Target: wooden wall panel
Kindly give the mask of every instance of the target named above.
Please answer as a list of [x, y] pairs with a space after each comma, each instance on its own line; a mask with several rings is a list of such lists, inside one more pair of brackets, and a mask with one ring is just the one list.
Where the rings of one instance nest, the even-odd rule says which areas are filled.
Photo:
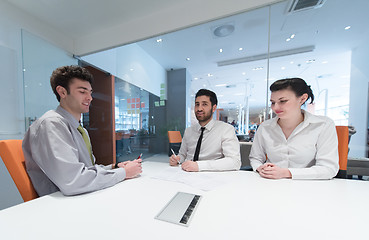
[[89, 116], [89, 123], [87, 128], [90, 136], [94, 154], [96, 158], [96, 163], [106, 165], [116, 163], [115, 140], [115, 127], [114, 106], [115, 108], [114, 99], [114, 76], [106, 73], [90, 66], [85, 67], [94, 77], [94, 81], [92, 85], [93, 91], [93, 95], [92, 93], [93, 100], [90, 107]]

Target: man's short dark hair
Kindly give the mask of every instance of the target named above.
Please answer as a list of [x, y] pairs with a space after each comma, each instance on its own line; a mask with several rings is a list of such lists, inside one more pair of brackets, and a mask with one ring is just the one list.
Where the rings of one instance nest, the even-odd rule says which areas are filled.
[[196, 94], [195, 99], [200, 96], [208, 96], [210, 99], [212, 106], [217, 105], [218, 102], [216, 94], [214, 92], [207, 89], [200, 89]]
[[53, 91], [56, 96], [58, 101], [60, 102], [60, 95], [58, 94], [56, 90], [57, 86], [61, 86], [65, 88], [66, 89], [68, 94], [69, 94], [69, 86], [72, 79], [76, 78], [84, 81], [88, 81], [91, 85], [92, 84], [93, 78], [92, 74], [86, 69], [77, 65], [73, 65], [69, 66], [63, 66], [58, 68], [54, 70], [50, 78], [50, 83]]

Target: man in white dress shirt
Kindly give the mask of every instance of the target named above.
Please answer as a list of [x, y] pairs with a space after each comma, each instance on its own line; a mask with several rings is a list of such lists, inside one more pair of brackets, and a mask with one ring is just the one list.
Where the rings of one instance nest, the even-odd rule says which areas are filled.
[[184, 135], [179, 153], [179, 155], [172, 155], [169, 159], [170, 166], [175, 166], [181, 163], [182, 169], [186, 171], [196, 172], [199, 171], [216, 171], [239, 170], [241, 165], [240, 154], [240, 148], [238, 140], [235, 134], [234, 127], [229, 124], [219, 121], [213, 119], [212, 116], [217, 107], [217, 98], [215, 93], [206, 89], [200, 89], [197, 93], [195, 99], [195, 108], [194, 110], [198, 123], [186, 129]]

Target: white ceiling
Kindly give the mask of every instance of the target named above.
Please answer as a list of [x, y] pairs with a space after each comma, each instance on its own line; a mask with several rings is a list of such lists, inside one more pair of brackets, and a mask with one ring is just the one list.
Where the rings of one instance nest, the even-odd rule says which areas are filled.
[[128, 22], [134, 19], [149, 15], [163, 8], [178, 4], [176, 1], [168, 0], [143, 1], [121, 0], [104, 1], [98, 0], [18, 0], [8, 0], [8, 2], [21, 9], [33, 16], [50, 25], [62, 32], [73, 38], [78, 38], [85, 35], [91, 34], [92, 31], [100, 32], [103, 29], [112, 27], [123, 22]]
[[281, 0], [231, 0], [226, 2], [222, 0], [154, 0], [103, 0], [21, 0], [0, 0], [0, 5], [6, 8], [21, 10], [15, 14], [22, 19], [23, 15], [30, 16], [30, 21], [24, 24], [33, 29], [36, 23], [41, 30], [39, 34], [72, 53], [80, 56], [118, 46], [160, 34], [169, 32], [218, 18], [219, 18]]

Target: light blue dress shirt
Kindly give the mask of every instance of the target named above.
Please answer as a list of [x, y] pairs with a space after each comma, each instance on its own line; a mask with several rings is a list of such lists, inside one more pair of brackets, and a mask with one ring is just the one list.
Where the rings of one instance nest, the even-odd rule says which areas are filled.
[[126, 174], [123, 168], [112, 169], [111, 165], [107, 166], [92, 164], [89, 152], [82, 137], [81, 133], [77, 130], [79, 123], [72, 115], [60, 106], [56, 110], [52, 110], [47, 112], [32, 124], [25, 135], [23, 142], [23, 149], [27, 171], [38, 195], [43, 196], [60, 190], [65, 195], [74, 195], [94, 191], [112, 186], [125, 179]]

